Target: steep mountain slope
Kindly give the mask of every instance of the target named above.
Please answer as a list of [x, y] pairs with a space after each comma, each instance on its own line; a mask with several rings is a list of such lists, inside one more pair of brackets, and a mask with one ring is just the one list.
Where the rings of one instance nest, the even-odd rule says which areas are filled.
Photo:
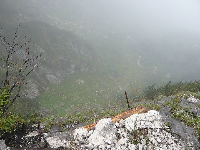
[[[69, 32], [60, 30], [39, 21], [31, 21], [29, 22], [23, 23], [18, 31], [18, 38], [17, 40], [20, 45], [22, 45], [26, 35], [31, 35], [31, 41], [29, 46], [30, 48], [30, 53], [38, 55], [42, 52], [42, 57], [38, 60], [39, 66], [33, 73], [30, 77], [28, 81], [28, 85], [29, 87], [24, 94], [28, 98], [32, 99], [37, 97], [50, 85], [48, 84], [58, 85], [68, 76], [73, 74], [78, 71], [82, 72], [86, 71], [90, 72], [94, 72], [96, 67], [94, 63], [92, 63], [95, 58], [95, 56], [92, 52], [90, 47], [82, 40], [73, 34]], [[25, 51], [24, 49], [17, 49], [17, 53], [23, 58]], [[5, 52], [3, 46], [1, 48], [1, 52]], [[35, 95], [31, 94], [35, 92]]]
[[[38, 61], [39, 65], [29, 77], [27, 81], [27, 86], [24, 86], [21, 94], [21, 98], [16, 102], [15, 109], [19, 110], [24, 113], [24, 110], [36, 107], [47, 108], [53, 110], [59, 106], [64, 106], [58, 111], [63, 113], [64, 115], [70, 107], [74, 111], [74, 107], [87, 105], [89, 103], [106, 106], [114, 101], [122, 98], [121, 91], [124, 93], [124, 87], [127, 87], [127, 81], [123, 83], [121, 80], [122, 75], [118, 74], [112, 62], [109, 63], [107, 69], [103, 69], [103, 64], [105, 64], [98, 56], [94, 49], [94, 46], [90, 46], [89, 42], [84, 40], [80, 37], [70, 31], [63, 30], [43, 22], [45, 14], [40, 12], [44, 8], [48, 10], [52, 7], [36, 1], [32, 1], [28, 4], [26, 1], [17, 3], [12, 1], [3, 1], [0, 9], [2, 16], [0, 17], [1, 35], [5, 36], [8, 41], [12, 42], [17, 26], [22, 23], [17, 32], [17, 43], [20, 45], [24, 45], [25, 40], [25, 36], [27, 36], [27, 40], [32, 39], [29, 45], [31, 54], [38, 55], [42, 52], [42, 56]], [[16, 53], [23, 59], [25, 51], [19, 48]], [[5, 47], [1, 46], [1, 55], [5, 52]], [[109, 69], [112, 69], [111, 73], [108, 73]], [[123, 61], [120, 68], [123, 68]], [[126, 69], [125, 67], [124, 71], [127, 72]], [[35, 7], [39, 5], [39, 8]], [[105, 58], [107, 57], [105, 53]]]
[[[91, 104], [93, 107], [100, 104], [106, 106], [117, 104], [124, 105], [124, 91], [126, 90], [129, 94], [130, 99], [137, 97], [136, 91], [142, 91], [147, 85], [154, 84], [161, 85], [169, 81], [181, 81], [194, 80], [198, 78], [199, 68], [199, 41], [200, 37], [198, 33], [190, 32], [175, 28], [168, 32], [159, 30], [146, 31], [151, 28], [143, 24], [137, 15], [138, 7], [130, 16], [129, 7], [122, 9], [124, 13], [114, 11], [122, 8], [119, 2], [111, 8], [107, 2], [100, 3], [88, 0], [83, 3], [77, 0], [72, 1], [58, 0], [22, 0], [18, 1], [10, 0], [2, 0], [0, 3], [0, 26], [2, 29], [1, 34], [5, 35], [12, 43], [12, 38], [17, 27], [21, 23], [18, 33], [18, 43], [23, 44], [25, 35], [31, 39], [30, 48], [31, 52], [36, 55], [43, 53], [41, 58], [38, 61], [40, 66], [32, 74], [27, 82], [29, 86], [24, 88], [22, 101], [26, 104], [29, 100], [30, 106], [35, 105], [58, 111], [63, 114], [70, 112], [69, 108], [79, 107], [85, 105]], [[24, 51], [20, 50], [22, 56]], [[63, 106], [58, 110], [56, 108]], [[116, 12], [115, 16], [112, 11]], [[136, 7], [137, 4], [132, 6]]]

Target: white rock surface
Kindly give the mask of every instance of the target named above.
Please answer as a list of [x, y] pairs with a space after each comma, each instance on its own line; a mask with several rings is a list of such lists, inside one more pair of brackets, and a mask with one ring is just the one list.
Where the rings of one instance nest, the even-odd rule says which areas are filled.
[[88, 131], [82, 127], [77, 129], [74, 131], [74, 138], [79, 141], [84, 141], [85, 137], [89, 136], [87, 135], [88, 133]]
[[99, 145], [104, 145], [102, 144], [107, 143], [109, 145], [116, 143], [117, 139], [115, 132], [116, 134], [116, 128], [114, 123], [112, 122], [111, 118], [105, 118], [107, 119], [103, 119], [98, 122], [96, 126], [94, 131], [88, 139], [88, 142], [92, 144], [95, 147]]
[[125, 120], [125, 126], [129, 131], [133, 131], [139, 128], [162, 128], [162, 127], [164, 124], [162, 120], [163, 119], [161, 115], [160, 115], [158, 111], [153, 110], [149, 110], [151, 111], [148, 111], [148, 113], [137, 114], [133, 114], [133, 115], [126, 119]]
[[[74, 137], [79, 144], [82, 149], [84, 146], [90, 149], [92, 148], [97, 149], [111, 149], [115, 150], [140, 149], [161, 149], [165, 150], [176, 149], [183, 149], [183, 145], [174, 137], [172, 135], [166, 127], [164, 123], [163, 118], [157, 111], [153, 110], [142, 114], [135, 114], [126, 119], [114, 124], [110, 118], [102, 119], [97, 123], [94, 131], [89, 131], [89, 132], [85, 129], [81, 128], [74, 130]], [[143, 135], [136, 135], [140, 140], [134, 145], [133, 141], [130, 140], [130, 133], [139, 129], [146, 129], [148, 130], [147, 134]]]
[[45, 138], [48, 143], [49, 144], [51, 148], [66, 147], [70, 147], [70, 141], [68, 141], [58, 136], [54, 136], [52, 137], [47, 137]]
[[38, 131], [34, 131], [25, 136], [26, 137], [30, 137], [37, 136], [38, 135]]
[[194, 96], [190, 94], [190, 96], [187, 100], [191, 102], [198, 103], [196, 102], [200, 102], [200, 100], [199, 99], [194, 97]]

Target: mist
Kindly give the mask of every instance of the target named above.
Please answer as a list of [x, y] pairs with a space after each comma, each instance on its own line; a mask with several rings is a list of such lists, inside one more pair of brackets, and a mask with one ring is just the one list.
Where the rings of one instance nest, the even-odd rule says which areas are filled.
[[[37, 99], [46, 107], [51, 107], [59, 101], [58, 105], [63, 104], [71, 108], [77, 103], [81, 105], [86, 102], [93, 102], [100, 101], [103, 105], [113, 100], [123, 100], [125, 89], [129, 94], [129, 96], [134, 95], [133, 89], [144, 89], [151, 84], [162, 85], [171, 82], [181, 82], [199, 80], [200, 68], [199, 66], [200, 62], [200, 1], [196, 0], [124, 0], [65, 0], [42, 0], [26, 1], [22, 0], [17, 2], [13, 0], [7, 1], [5, 0], [0, 3], [0, 26], [8, 36], [12, 35], [17, 26], [21, 23], [20, 36], [29, 35], [32, 39], [34, 53], [37, 49], [44, 53], [41, 63], [41, 67], [37, 70], [35, 82], [38, 88], [39, 93]], [[46, 100], [49, 101], [47, 105]]]
[[[72, 2], [67, 6], [68, 2], [65, 3], [64, 7], [66, 11], [62, 10], [62, 16], [57, 16], [59, 20], [63, 20], [59, 23], [61, 28], [69, 29], [69, 25], [62, 27], [63, 21], [69, 22], [78, 28], [72, 30], [74, 31], [80, 36], [92, 43], [98, 54], [104, 59], [105, 55], [110, 56], [109, 60], [103, 60], [108, 64], [112, 64], [111, 60], [116, 63], [127, 63], [126, 66], [130, 65], [129, 68], [131, 71], [131, 63], [138, 63], [139, 58], [140, 60], [138, 65], [143, 72], [148, 73], [150, 78], [144, 75], [143, 79], [147, 82], [151, 80], [158, 83], [162, 81], [172, 80], [176, 81], [181, 80], [187, 81], [197, 79], [199, 71], [200, 71], [198, 67], [199, 61], [198, 57], [199, 55], [200, 42], [199, 38], [200, 32], [200, 20], [198, 19], [200, 16], [200, 2], [196, 0], [191, 1], [187, 0], [182, 1], [180, 0], [171, 1], [157, 0], [150, 1], [144, 0], [138, 1], [134, 0], [120, 1], [121, 0], [113, 1], [101, 1], [85, 1], [81, 2], [77, 1]], [[125, 57], [125, 55], [129, 55], [130, 59], [129, 64], [123, 60], [123, 56]], [[117, 54], [122, 57], [113, 57], [113, 53]], [[117, 66], [115, 70], [120, 70]], [[155, 68], [156, 66], [156, 71], [152, 74]], [[62, 17], [65, 15], [69, 17]]]

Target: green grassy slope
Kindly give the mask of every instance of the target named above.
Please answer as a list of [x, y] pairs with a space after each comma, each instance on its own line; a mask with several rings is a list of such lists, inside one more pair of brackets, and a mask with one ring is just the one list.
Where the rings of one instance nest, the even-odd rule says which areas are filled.
[[[116, 24], [117, 17], [113, 20], [111, 15], [101, 10], [95, 10], [96, 7], [91, 8], [86, 4], [92, 1], [86, 1], [82, 6], [76, 1], [66, 1], [55, 3], [52, 0], [45, 4], [45, 1], [30, 1], [22, 0], [18, 2], [11, 0], [2, 0], [0, 7], [0, 12], [2, 15], [0, 18], [0, 25], [3, 29], [3, 33], [7, 38], [11, 40], [16, 29], [20, 22], [22, 23], [19, 32], [19, 42], [23, 44], [25, 35], [31, 38], [31, 42], [30, 49], [32, 53], [37, 54], [42, 51], [44, 52], [40, 61], [40, 68], [35, 71], [30, 77], [34, 79], [39, 86], [40, 90], [40, 97], [34, 100], [26, 99], [20, 101], [36, 101], [41, 104], [41, 107], [45, 107], [61, 114], [65, 114], [73, 106], [83, 106], [89, 104], [94, 105], [108, 106], [117, 100], [122, 106], [124, 103], [124, 91], [126, 90], [131, 98], [135, 98], [134, 89], [141, 89], [153, 83], [163, 84], [171, 80], [183, 80], [183, 74], [189, 78], [191, 74], [198, 77], [197, 71], [187, 64], [197, 67], [199, 60], [195, 58], [196, 62], [185, 64], [183, 68], [181, 64], [186, 63], [187, 57], [181, 58], [180, 52], [186, 55], [190, 56], [190, 52], [186, 52], [194, 43], [198, 43], [198, 36], [190, 41], [183, 38], [179, 42], [180, 36], [172, 38], [170, 34], [165, 37], [151, 37], [143, 32], [135, 31], [139, 28], [136, 23], [130, 27], [126, 26], [126, 19], [122, 22]], [[60, 85], [53, 85], [45, 78], [48, 74], [53, 75], [62, 74], [58, 77], [63, 80]], [[72, 64], [75, 65], [75, 74], [67, 74], [68, 69]], [[76, 84], [78, 79], [85, 80], [84, 84]], [[180, 47], [179, 43], [186, 43], [181, 47], [184, 51], [177, 52]], [[85, 48], [91, 57], [82, 54]], [[198, 47], [192, 47], [198, 57]], [[94, 21], [95, 15], [100, 16], [108, 16], [106, 17], [99, 17]], [[170, 48], [174, 49], [174, 52], [168, 53]], [[80, 8], [79, 12], [75, 11], [76, 7]], [[189, 67], [190, 71], [184, 73]], [[155, 65], [157, 69], [154, 73]], [[186, 37], [184, 33], [182, 37]], [[68, 4], [66, 7], [64, 4]], [[80, 71], [81, 69], [86, 71]], [[166, 75], [172, 75], [169, 77]]]

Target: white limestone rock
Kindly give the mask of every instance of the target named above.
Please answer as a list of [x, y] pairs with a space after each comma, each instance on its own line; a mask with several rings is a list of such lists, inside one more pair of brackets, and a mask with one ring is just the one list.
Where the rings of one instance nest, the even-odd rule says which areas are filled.
[[116, 129], [115, 125], [112, 121], [111, 118], [105, 118], [107, 119], [102, 119], [97, 123], [94, 131], [88, 139], [89, 143], [90, 143], [95, 147], [99, 145], [104, 145], [105, 143], [109, 145], [116, 143], [117, 139], [116, 135], [115, 132], [116, 134]]
[[200, 100], [199, 99], [194, 97], [194, 96], [190, 94], [190, 96], [187, 100], [194, 103], [200, 102]]
[[46, 140], [51, 148], [67, 147], [70, 147], [70, 142], [57, 136], [53, 136], [55, 137], [50, 137], [46, 138]]
[[[118, 123], [113, 123], [111, 118], [102, 119], [96, 124], [95, 129], [88, 132], [86, 129], [82, 128], [76, 129], [74, 132], [74, 137], [76, 141], [81, 143], [77, 143], [81, 148], [98, 149], [113, 149], [117, 150], [136, 149], [152, 149], [153, 147], [156, 149], [182, 149], [183, 147], [181, 143], [170, 133], [168, 129], [165, 125], [162, 117], [158, 111], [152, 110], [148, 112], [141, 114], [135, 114], [129, 117], [124, 120], [122, 120]], [[130, 141], [130, 133], [138, 129], [147, 129], [147, 133], [144, 135], [137, 135], [138, 138], [141, 139], [140, 142], [135, 145]], [[149, 142], [147, 144], [147, 138]]]
[[163, 126], [162, 117], [159, 113], [160, 112], [153, 110], [151, 110], [146, 113], [138, 114], [134, 114], [128, 118], [126, 119], [125, 120], [125, 126], [129, 131], [133, 131], [138, 129], [139, 128], [161, 128]]
[[86, 137], [87, 137], [89, 132], [85, 129], [82, 127], [81, 128], [75, 129], [73, 135], [75, 140], [78, 141], [82, 142], [85, 141]]

